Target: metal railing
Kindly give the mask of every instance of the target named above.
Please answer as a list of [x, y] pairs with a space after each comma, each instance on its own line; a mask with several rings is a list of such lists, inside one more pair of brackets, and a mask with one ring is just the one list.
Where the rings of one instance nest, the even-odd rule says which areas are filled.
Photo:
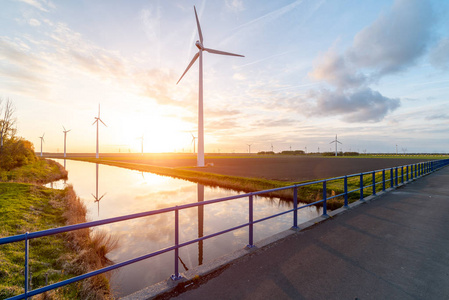
[[[254, 234], [253, 225], [289, 213], [293, 213], [292, 229], [298, 229], [298, 210], [314, 205], [323, 205], [322, 215], [327, 216], [327, 204], [329, 200], [339, 197], [344, 199], [343, 207], [349, 208], [349, 194], [359, 192], [359, 200], [365, 201], [365, 191], [371, 189], [371, 195], [376, 195], [377, 192], [392, 188], [433, 172], [449, 164], [449, 159], [443, 159], [413, 164], [332, 178], [255, 192], [183, 205], [157, 210], [150, 211], [90, 222], [35, 232], [0, 238], [0, 245], [5, 244], [24, 241], [25, 245], [24, 288], [24, 293], [7, 299], [24, 299], [94, 276], [120, 268], [174, 250], [174, 274], [170, 277], [174, 280], [180, 279], [178, 260], [178, 252], [180, 248], [232, 231], [248, 226], [248, 248], [254, 247]], [[175, 238], [174, 245], [154, 252], [68, 279], [29, 291], [29, 241], [36, 238], [113, 223], [165, 213], [175, 212]], [[248, 197], [248, 222], [239, 225], [231, 228], [185, 242], [179, 244], [179, 211], [185, 209], [238, 199]], [[254, 197], [258, 195], [265, 195], [270, 193], [293, 188], [293, 208], [264, 218], [254, 220], [253, 215], [254, 211], [253, 206]], [[298, 207], [298, 189], [309, 185], [322, 185], [322, 199], [318, 201], [304, 205]], [[328, 184], [338, 180], [343, 181], [343, 193], [329, 196]], [[358, 188], [348, 191], [350, 179], [353, 185], [359, 181]]]

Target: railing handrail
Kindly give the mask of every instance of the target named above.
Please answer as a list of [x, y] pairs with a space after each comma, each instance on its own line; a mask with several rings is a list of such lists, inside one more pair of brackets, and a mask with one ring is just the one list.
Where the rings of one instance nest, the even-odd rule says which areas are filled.
[[[360, 191], [360, 200], [363, 200], [363, 190], [369, 187], [373, 187], [373, 195], [376, 195], [376, 185], [381, 184], [384, 191], [386, 187], [385, 171], [390, 169], [390, 187], [399, 186], [398, 180], [401, 175], [401, 184], [415, 179], [420, 176], [433, 172], [449, 164], [449, 159], [436, 160], [416, 163], [371, 171], [295, 184], [288, 186], [220, 198], [149, 211], [94, 221], [66, 226], [7, 237], [0, 238], [0, 245], [15, 242], [26, 241], [25, 254], [25, 274], [28, 274], [28, 242], [32, 239], [87, 228], [170, 212], [175, 211], [175, 217], [176, 229], [175, 236], [175, 245], [138, 257], [81, 275], [55, 283], [30, 291], [27, 288], [27, 283], [25, 283], [25, 293], [8, 299], [22, 299], [48, 291], [62, 286], [116, 269], [130, 264], [174, 250], [176, 253], [179, 248], [244, 227], [249, 226], [250, 230], [249, 247], [253, 247], [253, 234], [252, 225], [282, 215], [294, 212], [294, 221], [293, 228], [297, 228], [297, 211], [304, 208], [321, 203], [323, 203], [323, 215], [327, 216], [327, 212], [326, 204], [328, 200], [335, 198], [345, 196], [345, 202], [344, 207], [348, 207], [347, 199], [347, 195], [353, 192]], [[245, 223], [199, 238], [187, 241], [179, 244], [177, 239], [178, 231], [178, 212], [180, 210], [232, 200], [245, 198], [248, 197], [250, 202], [249, 215], [249, 221]], [[287, 189], [294, 189], [294, 208], [286, 211], [255, 220], [253, 220], [253, 197]], [[297, 188], [320, 183], [323, 185], [323, 199], [297, 207]], [[344, 178], [344, 192], [333, 196], [328, 197], [326, 183], [332, 181], [339, 180]], [[360, 187], [356, 189], [348, 191], [347, 186], [347, 178], [360, 176]], [[372, 184], [364, 185], [362, 176], [372, 174]], [[171, 277], [178, 280], [179, 276], [177, 270], [177, 258], [175, 258], [175, 274]], [[375, 174], [382, 171], [382, 181], [375, 182]], [[404, 168], [406, 168], [406, 179], [404, 182]], [[397, 173], [399, 168], [401, 169], [401, 174]]]

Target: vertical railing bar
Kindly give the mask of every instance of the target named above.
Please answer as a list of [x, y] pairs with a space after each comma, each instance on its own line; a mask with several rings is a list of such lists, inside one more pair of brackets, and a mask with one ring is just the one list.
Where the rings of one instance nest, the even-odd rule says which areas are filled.
[[325, 216], [329, 216], [327, 214], [327, 187], [326, 180], [324, 180], [323, 183], [323, 214], [321, 215]]
[[348, 202], [348, 190], [347, 177], [345, 174], [344, 181], [344, 207], [347, 208], [349, 207]]
[[247, 246], [248, 248], [252, 248], [254, 247], [253, 240], [253, 195], [249, 195], [249, 243]]
[[360, 173], [360, 200], [362, 201], [364, 200], [363, 185], [363, 173]]
[[175, 208], [175, 245], [176, 247], [174, 251], [174, 265], [175, 271], [173, 275], [171, 277], [172, 280], [177, 280], [181, 279], [181, 277], [179, 273], [179, 262], [178, 264], [179, 256], [179, 210], [177, 205]]
[[25, 237], [25, 266], [24, 274], [25, 278], [24, 280], [25, 294], [25, 299], [28, 299], [28, 297], [26, 297], [27, 294], [29, 289], [29, 241], [28, 236], [29, 232], [26, 232]]
[[406, 180], [408, 183], [409, 179], [409, 167], [407, 164], [406, 169]]
[[393, 168], [390, 168], [390, 187], [393, 188], [394, 184]]
[[385, 169], [383, 169], [382, 172], [382, 191], [385, 191]]
[[401, 167], [401, 181], [402, 185], [404, 182], [404, 170], [402, 165]]
[[373, 191], [373, 195], [376, 195], [376, 186], [375, 175], [375, 171], [372, 172], [372, 177]]
[[396, 167], [395, 170], [395, 186], [399, 185], [398, 184], [398, 167]]
[[298, 229], [298, 198], [297, 200], [298, 188], [296, 187], [294, 187], [293, 194], [293, 204], [294, 208], [293, 215], [293, 225], [292, 229]]

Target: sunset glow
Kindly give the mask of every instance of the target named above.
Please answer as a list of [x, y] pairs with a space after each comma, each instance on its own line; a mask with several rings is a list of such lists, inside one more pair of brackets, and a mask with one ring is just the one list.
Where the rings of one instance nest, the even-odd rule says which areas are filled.
[[449, 37], [448, 2], [444, 1], [289, 1], [115, 1], [90, 1], [6, 0], [1, 3], [0, 66], [0, 99], [12, 99], [16, 108], [18, 134], [33, 142], [37, 151], [40, 147], [39, 136], [45, 133], [44, 152], [63, 152], [63, 126], [71, 130], [67, 136], [67, 152], [95, 152], [95, 126], [91, 126], [101, 103], [101, 116], [107, 127], [100, 127], [100, 152], [141, 152], [141, 135], [144, 135], [144, 152], [193, 152], [191, 132], [197, 136], [198, 90], [198, 67], [192, 67], [179, 84], [175, 84], [197, 50], [194, 44], [198, 38], [193, 9], [196, 5], [204, 36], [211, 48], [244, 54], [244, 59], [204, 53], [204, 120], [206, 152], [248, 152], [247, 144], [252, 144], [252, 152], [269, 151], [272, 143], [275, 152], [292, 149], [332, 151], [330, 143], [337, 133], [343, 151], [395, 152], [396, 146], [408, 152], [448, 152], [449, 116], [446, 112], [449, 93]]

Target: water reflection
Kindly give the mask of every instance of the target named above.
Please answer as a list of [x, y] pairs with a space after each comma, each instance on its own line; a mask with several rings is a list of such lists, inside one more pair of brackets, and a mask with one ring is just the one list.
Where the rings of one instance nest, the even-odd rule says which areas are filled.
[[[66, 166], [69, 172], [68, 184], [72, 184], [77, 194], [84, 202], [88, 210], [88, 220], [97, 220], [141, 212], [236, 195], [236, 191], [206, 186], [199, 184], [143, 172], [108, 166], [68, 160]], [[120, 246], [107, 256], [116, 263], [144, 255], [174, 245], [174, 212], [162, 214], [100, 226], [100, 229], [119, 237]], [[204, 206], [199, 206], [179, 211], [179, 243], [199, 238], [248, 222], [248, 197]], [[170, 277], [174, 272], [174, 251], [122, 268], [112, 275], [111, 284], [118, 298]], [[181, 248], [179, 252], [180, 272], [201, 265], [206, 262], [245, 247], [248, 243], [248, 231], [246, 227]], [[292, 227], [292, 213], [254, 224], [254, 242]], [[254, 197], [254, 220], [290, 209], [293, 204], [276, 198]], [[320, 211], [313, 207], [298, 211], [298, 221], [303, 222], [319, 215]], [[99, 190], [107, 192], [107, 205], [101, 206], [101, 215], [99, 207], [105, 194], [100, 197]], [[91, 193], [95, 188], [95, 196]], [[93, 195], [95, 201], [91, 200]]]
[[92, 196], [93, 196], [95, 200], [94, 203], [97, 203], [98, 207], [98, 217], [100, 214], [100, 200], [107, 194], [105, 193], [100, 197], [98, 197], [98, 187], [99, 169], [99, 165], [100, 164], [96, 163], [96, 191], [95, 196], [93, 193]]

